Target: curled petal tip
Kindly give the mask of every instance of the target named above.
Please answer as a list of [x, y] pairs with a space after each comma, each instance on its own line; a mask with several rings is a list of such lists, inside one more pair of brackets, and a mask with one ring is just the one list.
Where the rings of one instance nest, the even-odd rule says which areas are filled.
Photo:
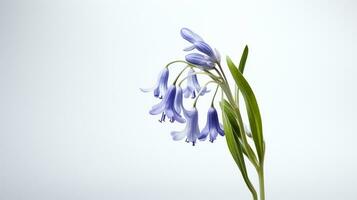
[[139, 88], [142, 92], [147, 93], [147, 92], [151, 92], [154, 88]]

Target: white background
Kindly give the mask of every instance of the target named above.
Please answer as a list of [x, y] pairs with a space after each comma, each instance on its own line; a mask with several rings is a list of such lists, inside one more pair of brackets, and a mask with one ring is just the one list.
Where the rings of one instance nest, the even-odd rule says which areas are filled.
[[[357, 169], [356, 125], [357, 25], [357, 4], [354, 0], [326, 1], [319, 0], [307, 1], [206, 1], [202, 0], [152, 1], [125, 0], [113, 1], [18, 1], [0, 1], [0, 200], [95, 199], [149, 199], [156, 200], [207, 199], [251, 199], [250, 195], [227, 149], [224, 138], [219, 137], [215, 143], [201, 142], [194, 147], [184, 142], [174, 142], [169, 135], [169, 131], [183, 129], [182, 125], [170, 125], [157, 123], [158, 116], [149, 116], [148, 111], [157, 100], [139, 91], [139, 87], [151, 87], [156, 80], [157, 74], [167, 62], [184, 57], [182, 50], [187, 44], [179, 35], [180, 27], [190, 27], [213, 46], [219, 49], [222, 55], [229, 55], [237, 62], [245, 44], [249, 45], [250, 51], [245, 74], [255, 92], [260, 105], [267, 148], [266, 157], [266, 197], [271, 200], [356, 199]], [[199, 103], [201, 128], [205, 119], [207, 97]]]

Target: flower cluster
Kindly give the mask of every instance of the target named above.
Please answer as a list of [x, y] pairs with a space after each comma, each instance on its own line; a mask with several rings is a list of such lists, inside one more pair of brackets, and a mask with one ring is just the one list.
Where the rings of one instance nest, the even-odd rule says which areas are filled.
[[[174, 61], [168, 64], [159, 74], [156, 85], [150, 89], [140, 89], [144, 92], [153, 92], [154, 97], [161, 99], [161, 102], [153, 106], [149, 112], [152, 115], [161, 115], [159, 122], [164, 122], [167, 117], [170, 122], [186, 123], [185, 128], [181, 131], [174, 131], [170, 133], [174, 141], [185, 139], [189, 143], [196, 144], [197, 140], [205, 141], [207, 137], [211, 143], [215, 140], [218, 134], [224, 137], [224, 132], [222, 126], [219, 121], [217, 111], [214, 106], [214, 100], [218, 89], [218, 85], [212, 98], [212, 102], [207, 114], [207, 122], [204, 128], [200, 131], [198, 120], [199, 115], [196, 107], [196, 103], [199, 97], [211, 92], [206, 86], [210, 83], [216, 83], [220, 79], [209, 70], [216, 69], [216, 65], [220, 65], [220, 53], [209, 45], [198, 35], [189, 29], [187, 28], [182, 28], [180, 32], [182, 37], [191, 44], [183, 50], [190, 52], [185, 57], [185, 61]], [[171, 85], [168, 86], [169, 76], [169, 66], [175, 63], [183, 63], [186, 65], [176, 78]], [[199, 73], [207, 75], [216, 80], [208, 82], [203, 86], [200, 85], [197, 76]], [[194, 99], [193, 107], [190, 109], [186, 109], [183, 104], [183, 97]], [[178, 81], [184, 71], [187, 71], [187, 76], [185, 77], [179, 82]], [[181, 85], [185, 81], [187, 86], [182, 89]], [[199, 52], [191, 52], [197, 50]], [[195, 71], [195, 69], [200, 71], [202, 72]]]
[[[171, 132], [172, 139], [176, 141], [185, 139], [187, 143], [194, 145], [199, 141], [203, 141], [207, 140], [213, 142], [217, 139], [218, 135], [224, 136], [229, 150], [240, 171], [247, 186], [251, 193], [254, 200], [258, 200], [258, 195], [248, 175], [247, 170], [246, 161], [251, 163], [257, 171], [259, 183], [260, 200], [265, 200], [264, 185], [264, 159], [266, 147], [263, 136], [262, 121], [257, 101], [250, 85], [243, 75], [243, 73], [248, 54], [248, 46], [245, 47], [238, 66], [237, 67], [228, 55], [226, 58], [226, 63], [231, 75], [234, 80], [234, 92], [229, 82], [221, 65], [221, 57], [218, 51], [205, 42], [201, 37], [189, 29], [183, 27], [180, 32], [182, 37], [191, 44], [183, 50], [187, 52], [184, 60], [178, 60], [168, 63], [160, 73], [156, 83], [152, 89], [142, 89], [143, 92], [153, 92], [154, 97], [158, 98], [160, 102], [153, 106], [149, 112], [152, 115], [157, 115], [161, 116], [159, 122], [169, 121], [172, 123], [176, 122], [185, 124], [183, 130]], [[212, 96], [211, 103], [207, 113], [207, 118], [205, 126], [201, 130], [199, 126], [199, 112], [196, 106], [198, 100], [204, 96]], [[183, 68], [169, 85], [169, 68], [175, 64], [183, 64]], [[221, 125], [215, 105], [215, 98], [219, 89], [221, 93], [220, 105], [224, 127]], [[242, 117], [241, 111], [245, 108], [249, 120], [249, 124], [245, 124]], [[210, 80], [202, 84], [199, 82], [198, 75], [206, 76]], [[209, 84], [215, 84], [216, 87], [213, 94], [208, 88]], [[239, 97], [244, 96], [244, 107], [240, 104]], [[193, 101], [191, 108], [187, 108], [187, 103], [183, 101]], [[186, 83], [185, 87], [181, 87], [182, 83]]]

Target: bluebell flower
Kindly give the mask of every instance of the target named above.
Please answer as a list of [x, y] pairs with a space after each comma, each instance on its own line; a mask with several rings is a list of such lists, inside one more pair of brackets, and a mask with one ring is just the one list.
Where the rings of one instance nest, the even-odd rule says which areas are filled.
[[[188, 72], [187, 77], [187, 85], [185, 89], [183, 91], [184, 97], [187, 98], [189, 97], [194, 98], [196, 97], [196, 94], [204, 95], [206, 93], [210, 91], [205, 87], [201, 88], [194, 70], [192, 69], [191, 68]], [[202, 92], [201, 90], [202, 88]]]
[[187, 110], [183, 108], [183, 112], [187, 122], [186, 125], [185, 129], [182, 131], [175, 131], [171, 132], [172, 139], [176, 141], [181, 140], [186, 137], [186, 142], [191, 142], [194, 146], [200, 132], [198, 122], [198, 112], [196, 108], [195, 107], [191, 110]]
[[203, 68], [204, 69], [208, 68], [209, 69], [213, 69], [215, 67], [215, 63], [213, 62], [212, 61], [208, 56], [197, 53], [191, 53], [185, 56], [186, 61], [190, 63], [198, 66]]
[[215, 63], [220, 63], [220, 56], [219, 52], [215, 49], [213, 50], [210, 45], [209, 45], [198, 35], [189, 29], [185, 28], [181, 28], [181, 36], [186, 40], [192, 44], [192, 45], [184, 49], [184, 51], [190, 51], [196, 49], [204, 54], [205, 54], [205, 56], [200, 54], [198, 54], [202, 56], [198, 57], [195, 55], [196, 59], [193, 60], [197, 62], [190, 62], [192, 61], [192, 56], [186, 57], [186, 60], [191, 63], [197, 65], [204, 67], [213, 68]]
[[142, 89], [141, 87], [141, 91], [146, 92], [154, 91], [153, 92], [155, 97], [162, 99], [164, 96], [167, 90], [168, 79], [169, 75], [169, 70], [166, 68], [164, 68], [160, 73], [158, 77], [158, 79], [156, 85], [152, 88], [146, 89]]
[[176, 86], [176, 92], [175, 101], [175, 105], [174, 105], [177, 112], [177, 113], [181, 114], [181, 108], [183, 108], [183, 95], [182, 88], [178, 86]]
[[210, 107], [212, 108], [209, 108], [207, 116], [207, 121], [206, 125], [199, 135], [199, 139], [201, 140], [205, 140], [209, 134], [209, 141], [212, 142], [216, 139], [216, 138], [219, 133], [222, 136], [224, 136], [224, 132], [219, 121], [216, 109], [214, 107]]
[[165, 117], [168, 117], [171, 123], [172, 122], [177, 121], [181, 123], [185, 123], [185, 120], [180, 114], [177, 106], [183, 107], [181, 106], [183, 105], [179, 105], [180, 101], [176, 101], [176, 94], [177, 90], [175, 85], [171, 85], [168, 89], [163, 99], [162, 100], [159, 104], [153, 106], [149, 113], [153, 115], [162, 114], [161, 120], [158, 120], [161, 122], [165, 120]]
[[200, 36], [189, 29], [187, 28], [182, 28], [180, 32], [182, 37], [186, 40], [190, 42], [191, 43], [193, 43], [199, 41], [203, 41], [203, 40]]

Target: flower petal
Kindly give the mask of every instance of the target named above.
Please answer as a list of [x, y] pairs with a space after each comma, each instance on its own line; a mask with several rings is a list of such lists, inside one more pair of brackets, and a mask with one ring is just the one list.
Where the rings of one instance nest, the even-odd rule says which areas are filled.
[[195, 45], [190, 45], [192, 46], [189, 46], [183, 49], [183, 51], [190, 51], [194, 49], [195, 49]]
[[197, 41], [203, 41], [203, 39], [198, 35], [189, 29], [187, 28], [182, 28], [180, 32], [182, 37], [186, 40], [192, 43], [196, 42]]
[[211, 69], [214, 68], [215, 64], [209, 59], [210, 58], [201, 54], [196, 53], [192, 53], [187, 55], [186, 54], [185, 60], [186, 58], [186, 61], [192, 64], [197, 65], [202, 67]]
[[215, 56], [215, 54], [211, 47], [205, 42], [201, 41], [196, 41], [194, 44], [197, 50], [207, 55], [212, 61], [212, 62], [216, 62], [217, 60]]
[[199, 135], [198, 138], [198, 139], [202, 141], [206, 140], [207, 137], [209, 132], [209, 127], [206, 125], [202, 130]]
[[181, 87], [177, 87], [177, 89], [175, 99], [175, 108], [176, 112], [180, 114], [181, 112], [181, 108], [183, 104], [183, 96]]
[[165, 108], [164, 102], [160, 102], [159, 104], [153, 106], [151, 110], [148, 112], [152, 115], [156, 115], [159, 114], [163, 112]]
[[171, 135], [174, 141], [178, 141], [183, 139], [186, 135], [185, 131], [175, 131], [171, 132]]
[[139, 88], [142, 92], [146, 92], [144, 93], [150, 92], [154, 90], [154, 87], [150, 88]]

